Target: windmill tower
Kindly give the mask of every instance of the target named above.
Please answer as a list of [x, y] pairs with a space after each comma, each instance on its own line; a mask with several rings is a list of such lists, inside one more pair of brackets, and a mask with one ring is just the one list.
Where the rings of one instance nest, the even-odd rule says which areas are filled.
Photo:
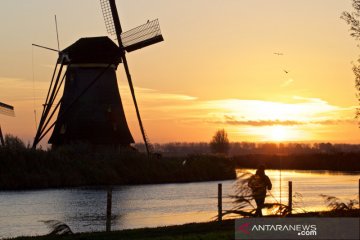
[[[49, 143], [56, 146], [81, 141], [102, 145], [121, 145], [126, 146], [134, 142], [126, 121], [117, 83], [116, 70], [119, 64], [123, 63], [130, 89], [145, 146], [148, 154], [151, 152], [150, 145], [143, 126], [126, 57], [126, 53], [163, 41], [158, 20], [153, 20], [126, 32], [122, 32], [116, 6], [115, 0], [100, 0], [105, 21], [108, 32], [116, 35], [118, 46], [107, 37], [82, 38], [70, 46], [59, 52], [59, 57], [56, 63], [43, 111], [33, 145], [34, 149], [45, 135], [54, 128]], [[60, 100], [56, 102], [59, 91], [64, 82], [64, 92]], [[58, 110], [58, 117], [52, 124], [51, 120]]]
[[[6, 115], [9, 116], [15, 116], [14, 109], [14, 107], [4, 103], [0, 102], [0, 114]], [[4, 146], [5, 144], [5, 142], [1, 128], [1, 124], [0, 127], [0, 146]]]

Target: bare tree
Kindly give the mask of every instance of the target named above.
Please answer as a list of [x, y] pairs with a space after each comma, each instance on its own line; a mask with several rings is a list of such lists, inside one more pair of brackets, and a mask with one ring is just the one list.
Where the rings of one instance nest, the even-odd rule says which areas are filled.
[[[342, 13], [341, 18], [342, 19], [346, 21], [349, 26], [350, 24], [350, 35], [356, 39], [356, 40], [360, 40], [360, 0], [352, 0], [353, 4], [352, 5], [355, 11], [351, 12], [352, 13], [346, 12], [346, 11]], [[359, 106], [360, 106], [360, 57], [355, 64], [353, 66], [353, 70], [355, 77], [355, 85], [357, 92], [357, 97]], [[360, 107], [358, 107], [357, 106], [356, 113], [356, 118], [359, 119], [360, 117]], [[359, 125], [360, 127], [360, 123], [359, 121]], [[358, 47], [360, 47], [359, 44]]]
[[230, 145], [227, 133], [224, 129], [220, 129], [222, 130], [218, 130], [213, 137], [210, 143], [210, 146], [213, 153], [227, 154], [230, 148]]

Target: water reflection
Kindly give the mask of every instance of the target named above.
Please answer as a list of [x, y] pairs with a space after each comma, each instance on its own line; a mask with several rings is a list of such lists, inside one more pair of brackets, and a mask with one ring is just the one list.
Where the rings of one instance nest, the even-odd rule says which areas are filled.
[[[49, 231], [41, 221], [50, 220], [58, 220], [67, 223], [75, 232], [96, 231], [105, 231], [106, 193], [106, 188], [80, 188], [78, 189], [70, 189], [31, 191], [0, 192], [0, 237], [13, 237], [23, 235], [40, 235], [45, 234]], [[161, 226], [213, 220], [217, 213], [217, 182], [203, 182], [200, 183], [147, 185], [115, 187], [113, 193], [113, 212], [114, 218], [112, 229], [123, 229]], [[303, 194], [303, 201], [298, 207], [308, 211], [312, 210], [325, 209], [324, 201], [319, 195], [320, 193], [334, 196], [344, 199], [350, 199], [357, 198], [358, 181], [360, 173], [347, 173], [316, 171], [282, 171], [282, 202], [287, 203], [288, 180], [293, 181], [293, 191]], [[229, 209], [233, 207], [229, 195], [234, 194], [233, 181], [223, 181], [223, 209]], [[280, 201], [280, 186], [279, 171], [273, 170], [266, 170], [273, 183], [272, 194], [276, 200]], [[265, 201], [275, 201], [271, 197]], [[254, 173], [254, 169], [249, 171]]]
[[[288, 201], [288, 182], [293, 181], [293, 200], [295, 204], [294, 206], [298, 212], [305, 211], [317, 211], [326, 210], [327, 208], [323, 198], [319, 195], [322, 194], [337, 197], [344, 201], [351, 199], [358, 199], [358, 180], [360, 177], [360, 172], [344, 172], [322, 171], [315, 171], [281, 170], [281, 181], [280, 178], [280, 170], [266, 170], [266, 174], [270, 177], [273, 187], [271, 194], [266, 201], [271, 202], [281, 202], [287, 205]], [[238, 170], [238, 174], [245, 172], [255, 173], [256, 170], [252, 169], [248, 169], [246, 170]]]

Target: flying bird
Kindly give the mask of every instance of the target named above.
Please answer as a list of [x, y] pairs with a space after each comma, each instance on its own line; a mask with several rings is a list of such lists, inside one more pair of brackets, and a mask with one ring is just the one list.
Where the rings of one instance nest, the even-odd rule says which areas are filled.
[[289, 72], [290, 71], [284, 70], [283, 70], [287, 75]]
[[284, 53], [276, 52], [273, 54], [280, 56], [284, 55], [282, 54]]

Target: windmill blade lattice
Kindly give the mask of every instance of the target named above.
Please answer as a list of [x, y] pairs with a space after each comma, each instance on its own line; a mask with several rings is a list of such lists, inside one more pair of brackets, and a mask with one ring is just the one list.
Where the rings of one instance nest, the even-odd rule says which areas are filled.
[[164, 40], [162, 36], [158, 19], [155, 19], [137, 27], [128, 31], [122, 33], [121, 36], [123, 46], [127, 52], [129, 52], [160, 42]]
[[123, 33], [122, 30], [116, 6], [115, 0], [100, 0], [102, 10], [105, 22], [106, 27], [109, 34], [116, 35], [119, 45], [119, 49], [129, 85], [135, 108], [140, 128], [149, 158], [151, 153], [152, 149], [149, 139], [145, 132], [137, 102], [134, 89], [130, 72], [126, 58], [125, 50], [127, 52], [134, 51], [147, 46], [160, 42], [164, 40], [161, 34], [160, 28], [158, 20], [149, 21], [145, 24], [139, 26], [135, 28]]
[[9, 116], [15, 116], [14, 107], [4, 103], [0, 102], [0, 114], [1, 114]]
[[116, 31], [113, 18], [111, 9], [109, 0], [100, 0], [101, 7], [105, 23], [106, 28], [108, 33], [111, 35], [116, 35]]

